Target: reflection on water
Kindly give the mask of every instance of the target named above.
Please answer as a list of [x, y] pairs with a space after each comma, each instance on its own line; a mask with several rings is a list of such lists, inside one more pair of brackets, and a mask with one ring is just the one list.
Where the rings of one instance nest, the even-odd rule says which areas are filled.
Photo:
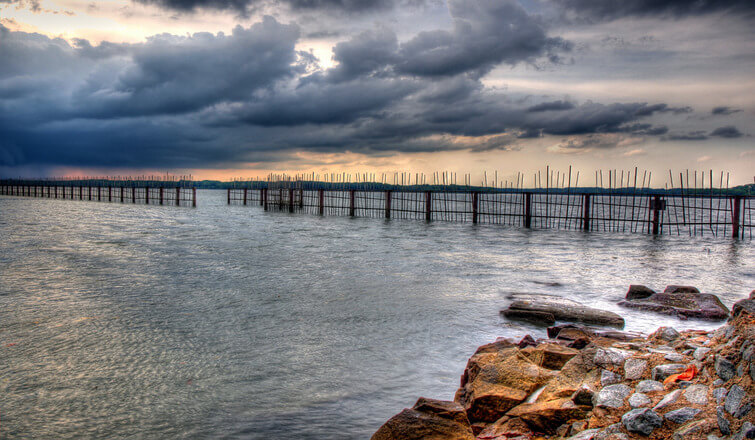
[[682, 328], [714, 328], [716, 324], [677, 320], [616, 307], [630, 282], [661, 288], [666, 284], [693, 284], [720, 296], [728, 306], [755, 287], [755, 254], [751, 243], [717, 239], [548, 231], [463, 224], [308, 216], [263, 211], [256, 207], [226, 207], [224, 192], [201, 191], [199, 209], [156, 207], [0, 197], [0, 432], [8, 438], [162, 438], [367, 438], [381, 423], [421, 396], [451, 399], [465, 363], [475, 347], [501, 336], [544, 335], [544, 330], [506, 321], [498, 315], [508, 291], [553, 293], [623, 314], [629, 330], [651, 331], [663, 323]]

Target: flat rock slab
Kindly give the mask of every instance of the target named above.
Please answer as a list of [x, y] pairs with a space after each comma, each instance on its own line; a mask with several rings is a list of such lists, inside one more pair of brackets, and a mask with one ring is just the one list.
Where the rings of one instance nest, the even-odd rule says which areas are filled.
[[508, 309], [501, 311], [504, 315], [515, 312], [520, 315], [526, 313], [551, 315], [555, 320], [609, 326], [623, 328], [625, 323], [623, 318], [615, 313], [586, 306], [574, 301], [553, 295], [535, 294], [512, 294], [508, 298], [513, 300]]
[[725, 320], [729, 315], [729, 311], [716, 295], [710, 294], [685, 291], [677, 291], [673, 292], [668, 292], [656, 293], [644, 298], [626, 299], [618, 303], [620, 306], [670, 315], [674, 315], [684, 318], [693, 318], [714, 321]]

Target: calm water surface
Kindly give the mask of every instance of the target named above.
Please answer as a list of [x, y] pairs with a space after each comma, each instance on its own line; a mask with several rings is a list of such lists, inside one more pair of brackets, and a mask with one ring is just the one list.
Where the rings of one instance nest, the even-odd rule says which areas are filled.
[[225, 192], [200, 191], [198, 209], [0, 197], [0, 438], [183, 438], [366, 439], [387, 419], [422, 396], [451, 399], [467, 359], [477, 346], [501, 336], [544, 335], [544, 330], [506, 321], [498, 315], [508, 292], [547, 292], [622, 313], [629, 329], [649, 332], [663, 324], [684, 328], [712, 328], [717, 325], [650, 315], [616, 307], [630, 282], [658, 288], [671, 283], [693, 284], [720, 296], [728, 306], [755, 288], [755, 248], [749, 241], [551, 231], [533, 231], [493, 226], [312, 216], [263, 211], [257, 207], [225, 206]]

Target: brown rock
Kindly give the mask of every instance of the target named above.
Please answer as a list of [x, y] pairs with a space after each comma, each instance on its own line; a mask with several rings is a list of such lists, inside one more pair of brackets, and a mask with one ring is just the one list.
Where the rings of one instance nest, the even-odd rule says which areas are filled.
[[628, 300], [639, 299], [646, 298], [656, 293], [656, 292], [649, 288], [643, 285], [630, 285], [625, 298]]
[[467, 412], [470, 421], [494, 422], [506, 413], [510, 409], [525, 400], [528, 395], [551, 379], [556, 374], [552, 371], [541, 367], [532, 362], [517, 347], [510, 347], [494, 353], [480, 353], [475, 355], [469, 360], [462, 379], [461, 386], [456, 394], [455, 400], [461, 404]]
[[701, 293], [697, 288], [693, 286], [673, 285], [669, 285], [664, 289], [664, 293]]
[[500, 311], [500, 314], [509, 319], [513, 320], [522, 321], [541, 326], [549, 326], [555, 324], [555, 318], [552, 313], [532, 310], [521, 310], [508, 308]]
[[551, 381], [547, 383], [542, 393], [538, 396], [537, 401], [540, 402], [571, 397], [584, 384], [593, 390], [599, 381], [600, 375], [600, 368], [593, 362], [597, 348], [593, 347], [588, 347], [581, 351], [567, 362]]
[[477, 348], [475, 354], [486, 353], [494, 353], [506, 348], [518, 345], [513, 341], [509, 339], [505, 338], [498, 338], [495, 342], [483, 345]]
[[508, 440], [513, 438], [518, 439], [527, 439], [532, 438], [533, 434], [532, 430], [529, 427], [522, 419], [505, 416], [487, 427], [479, 433], [477, 439], [494, 440]]
[[434, 440], [474, 440], [474, 436], [468, 420], [461, 406], [454, 402], [441, 401], [430, 399], [420, 398], [412, 409], [405, 409], [400, 413], [388, 420], [384, 425], [379, 428], [371, 438], [373, 440], [411, 440], [415, 439]]
[[755, 300], [751, 299], [744, 299], [735, 303], [732, 308], [732, 319], [736, 318], [743, 311], [745, 311], [752, 316], [755, 317]]
[[564, 399], [552, 400], [544, 402], [526, 403], [520, 405], [514, 408], [507, 413], [508, 416], [521, 418], [531, 429], [535, 431], [553, 434], [559, 426], [576, 419], [583, 418], [589, 408], [576, 405], [569, 397]]
[[657, 293], [643, 299], [625, 300], [618, 303], [620, 306], [671, 315], [675, 315], [684, 318], [696, 318], [710, 320], [721, 320], [725, 319], [729, 316], [729, 312], [717, 296], [709, 294], [693, 292], [675, 291], [669, 292]]
[[532, 362], [541, 367], [553, 370], [559, 370], [573, 357], [580, 352], [576, 349], [567, 347], [552, 343], [544, 343], [534, 347], [530, 347], [526, 348], [522, 351]]

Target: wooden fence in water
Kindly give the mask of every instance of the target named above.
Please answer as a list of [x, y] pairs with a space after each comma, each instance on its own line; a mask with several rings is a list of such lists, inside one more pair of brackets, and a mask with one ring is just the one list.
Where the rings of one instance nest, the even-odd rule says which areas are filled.
[[196, 189], [190, 180], [167, 178], [145, 178], [141, 179], [62, 179], [34, 180], [12, 179], [0, 180], [0, 195], [68, 200], [91, 201], [131, 204], [181, 206], [187, 206], [196, 207]]
[[723, 194], [658, 193], [651, 190], [613, 190], [597, 189], [591, 192], [552, 190], [488, 189], [400, 187], [377, 189], [369, 185], [345, 184], [338, 188], [328, 185], [318, 188], [316, 183], [285, 181], [281, 182], [250, 182], [242, 187], [227, 189], [227, 204], [259, 206], [267, 210], [276, 210], [323, 215], [497, 224], [528, 228], [554, 229], [701, 236], [726, 236], [751, 239], [755, 222], [755, 197]]

